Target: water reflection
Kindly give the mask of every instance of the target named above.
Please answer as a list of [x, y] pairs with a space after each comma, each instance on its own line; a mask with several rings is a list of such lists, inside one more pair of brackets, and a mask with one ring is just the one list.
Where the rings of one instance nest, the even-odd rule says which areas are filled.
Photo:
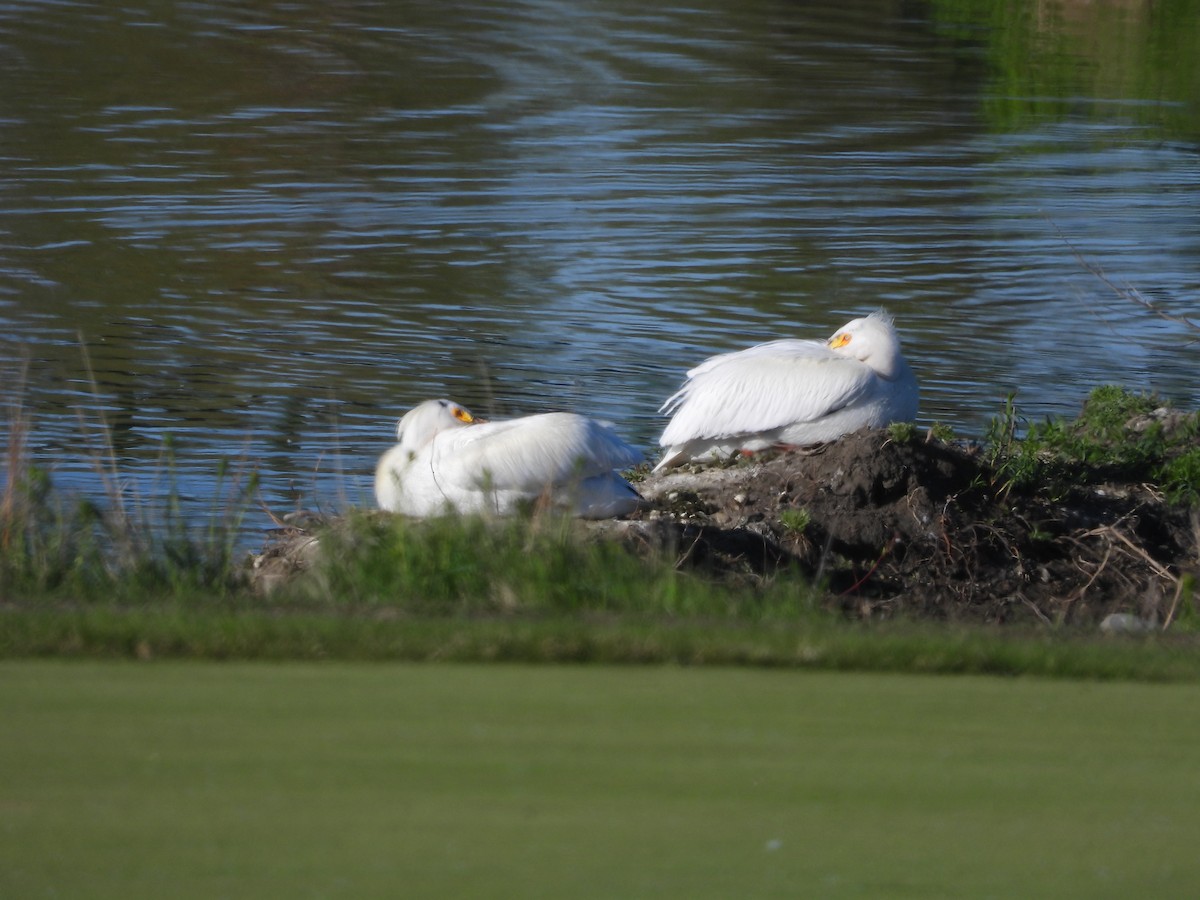
[[1013, 389], [1029, 414], [1072, 413], [1091, 386], [1114, 381], [1198, 404], [1195, 351], [1184, 330], [1117, 296], [1080, 258], [1179, 314], [1192, 312], [1200, 275], [1195, 36], [1169, 25], [1187, 3], [1139, 4], [1005, 4], [996, 18], [978, 19], [972, 5], [855, 0], [834, 4], [704, 2], [666, 10], [614, 0], [441, 5], [413, 0], [379, 5], [284, 4], [249, 10], [229, 3], [0, 5], [0, 317], [10, 358], [30, 347], [27, 399], [44, 441], [35, 451], [68, 482], [89, 483], [71, 450], [81, 441], [74, 406], [105, 410], [122, 461], [135, 480], [159, 469], [166, 435], [175, 435], [180, 479], [189, 495], [210, 494], [213, 458], [245, 455], [263, 466], [265, 500], [278, 504], [358, 498], [394, 419], [420, 398], [448, 395], [494, 415], [567, 408], [615, 420], [629, 439], [650, 446], [662, 424], [655, 411], [689, 366], [705, 356], [778, 336], [825, 336], [848, 319], [882, 304], [895, 314], [923, 388], [923, 416], [977, 435]]

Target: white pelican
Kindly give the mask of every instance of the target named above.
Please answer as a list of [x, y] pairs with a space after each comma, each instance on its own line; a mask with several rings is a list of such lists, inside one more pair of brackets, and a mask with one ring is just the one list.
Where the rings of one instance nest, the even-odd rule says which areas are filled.
[[918, 388], [914, 375], [905, 360], [891, 318], [881, 310], [849, 322], [825, 342], [810, 340], [778, 340], [710, 358], [688, 372], [684, 385], [659, 410], [673, 415], [658, 443], [667, 450], [655, 471], [686, 462], [719, 459], [738, 451], [751, 452], [774, 446], [804, 446], [830, 441], [855, 430], [915, 419], [918, 406]]
[[421, 517], [449, 512], [509, 514], [525, 502], [544, 500], [583, 518], [605, 518], [629, 514], [642, 502], [634, 488], [614, 471], [641, 463], [642, 454], [624, 442], [608, 424], [572, 413], [551, 413], [493, 422], [479, 420], [461, 405], [444, 399], [424, 401], [403, 416], [397, 426], [398, 444], [382, 455], [375, 473], [375, 495], [381, 509]]

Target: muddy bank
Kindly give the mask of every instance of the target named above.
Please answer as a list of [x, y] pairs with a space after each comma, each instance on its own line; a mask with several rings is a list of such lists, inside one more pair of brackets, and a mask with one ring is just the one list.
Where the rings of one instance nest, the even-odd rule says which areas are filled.
[[1111, 613], [1129, 613], [1147, 622], [1166, 623], [1190, 597], [1187, 577], [1196, 571], [1200, 524], [1193, 509], [1171, 505], [1145, 484], [1080, 483], [1054, 499], [1044, 492], [1005, 490], [977, 448], [918, 437], [903, 443], [890, 439], [887, 431], [863, 431], [815, 450], [780, 454], [770, 459], [651, 477], [638, 487], [655, 508], [617, 528], [632, 540], [676, 547], [681, 562], [722, 576], [770, 573], [781, 566], [795, 566], [827, 588], [829, 599], [853, 615], [871, 617], [902, 615], [1000, 623], [1018, 620], [1098, 623]]
[[[1112, 614], [1125, 614], [1125, 624], [1163, 626], [1192, 604], [1190, 578], [1197, 571], [1200, 516], [1188, 505], [1172, 505], [1146, 484], [1083, 479], [1060, 493], [1007, 489], [976, 447], [918, 436], [906, 441], [893, 440], [887, 431], [863, 431], [820, 448], [648, 476], [637, 485], [648, 506], [630, 519], [586, 524], [596, 537], [621, 541], [634, 552], [665, 553], [696, 574], [734, 584], [752, 584], [787, 567], [823, 587], [827, 603], [854, 617], [877, 618], [902, 616], [988, 623], [1031, 622], [1097, 625]], [[255, 580], [262, 589], [281, 583], [313, 560], [312, 527], [285, 529], [255, 562]]]

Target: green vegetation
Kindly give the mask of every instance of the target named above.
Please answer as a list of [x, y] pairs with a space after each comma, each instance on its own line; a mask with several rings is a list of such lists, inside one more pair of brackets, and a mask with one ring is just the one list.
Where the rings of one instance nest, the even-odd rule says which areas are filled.
[[0, 894], [7, 897], [390, 897], [395, 895], [444, 897], [1025, 896], [1083, 897], [1186, 896], [1200, 879], [1200, 860], [1194, 852], [1194, 748], [1200, 740], [1196, 686], [805, 673], [695, 668], [293, 664], [130, 664], [41, 662], [0, 663], [0, 712], [7, 736], [0, 746], [6, 830]]
[[308, 660], [535, 663], [736, 666], [814, 670], [968, 674], [1168, 682], [1200, 682], [1200, 653], [1191, 635], [1129, 635], [1120, 638], [1060, 631], [953, 626], [937, 623], [852, 623], [815, 615], [789, 622], [751, 624], [693, 618], [670, 620], [624, 616], [456, 617], [445, 615], [410, 617], [389, 609], [374, 615], [288, 612], [245, 604], [237, 609], [150, 607], [132, 610], [105, 607], [10, 609], [0, 612], [0, 660], [31, 657], [226, 660]]
[[615, 614], [664, 617], [700, 617], [741, 621], [791, 619], [812, 605], [812, 590], [800, 578], [748, 579], [744, 590], [732, 591], [677, 568], [669, 552], [634, 555], [617, 540], [593, 540], [575, 521], [550, 514], [497, 522], [486, 518], [454, 517], [415, 522], [392, 516], [353, 513], [323, 535], [319, 562], [312, 575], [275, 599], [285, 603], [327, 605], [332, 597], [339, 608], [377, 609], [385, 607], [413, 615]]
[[[949, 52], [974, 62], [981, 57], [987, 65], [990, 85], [983, 104], [983, 115], [996, 131], [1018, 132], [1031, 122], [1092, 116], [1111, 122], [1117, 103], [1121, 119], [1158, 132], [1163, 138], [1191, 141], [1200, 133], [1200, 119], [1193, 99], [1200, 90], [1200, 69], [1190, 63], [1200, 55], [1200, 32], [1194, 26], [1200, 15], [1199, 0], [1169, 0], [1159, 3], [1049, 3], [1025, 1], [999, 3], [988, 0], [935, 0], [930, 14]], [[1111, 128], [1096, 140], [1114, 140]], [[1097, 98], [1090, 106], [1079, 98]]]
[[[196, 523], [188, 518], [176, 500], [159, 516], [134, 515], [122, 504], [103, 508], [91, 499], [71, 499], [56, 495], [47, 474], [30, 467], [9, 482], [0, 504], [0, 581], [7, 599], [22, 597], [63, 598], [78, 601], [111, 601], [138, 602], [147, 597], [225, 597], [243, 582], [241, 560], [236, 548], [239, 526], [255, 487], [255, 477], [247, 476], [220, 494], [207, 520]], [[219, 466], [218, 481], [223, 486], [229, 484], [226, 465]]]
[[917, 430], [915, 425], [910, 422], [894, 422], [889, 425], [887, 429], [890, 439], [898, 443], [908, 443], [912, 441], [916, 438]]
[[1079, 417], [1071, 421], [1052, 419], [1030, 426], [1023, 437], [1018, 436], [1020, 421], [1012, 396], [1008, 398], [1003, 416], [993, 419], [987, 435], [988, 459], [996, 474], [996, 481], [1005, 491], [1037, 488], [1059, 497], [1082, 479], [1144, 482], [1159, 487], [1172, 503], [1195, 503], [1200, 497], [1200, 413], [1174, 413], [1156, 396], [1134, 394], [1116, 386], [1103, 386], [1092, 391]]
[[934, 441], [945, 443], [953, 442], [956, 438], [953, 427], [947, 424], [935, 421], [929, 425], [924, 434], [919, 434], [916, 424], [909, 422], [899, 422], [891, 423], [887, 428], [889, 438], [896, 443], [903, 444], [909, 443], [917, 440]]
[[[112, 486], [107, 505], [62, 497], [45, 474], [24, 463], [24, 426], [18, 414], [9, 432], [8, 479], [0, 501], [0, 658], [47, 656], [150, 658], [414, 660], [724, 664], [889, 671], [1027, 674], [1098, 678], [1200, 680], [1191, 578], [1182, 571], [1166, 622], [1170, 631], [1118, 638], [1062, 628], [999, 630], [915, 622], [854, 623], [799, 571], [786, 567], [767, 573], [750, 559], [725, 561], [721, 580], [708, 577], [703, 560], [680, 565], [688, 546], [629, 547], [617, 527], [603, 537], [573, 521], [539, 514], [505, 521], [449, 518], [420, 523], [356, 510], [316, 533], [301, 576], [255, 581], [236, 549], [240, 523], [253, 495], [254, 477], [229, 466], [208, 517], [192, 523], [175, 504], [156, 519], [141, 512]], [[1160, 411], [1158, 400], [1104, 387], [1093, 394], [1078, 421], [1044, 423], [1018, 436], [1020, 419], [1011, 400], [989, 435], [996, 490], [1069, 489], [1073, 480], [1099, 473], [1152, 482], [1178, 502], [1195, 502], [1198, 489], [1197, 416]], [[788, 537], [806, 540], [812, 524], [808, 509], [782, 509], [778, 525]], [[102, 446], [97, 455], [97, 481], [114, 486], [120, 480]]]
[[929, 438], [933, 440], [948, 443], [956, 439], [953, 427], [947, 424], [939, 422], [934, 422], [930, 427], [928, 433]]
[[807, 509], [799, 508], [788, 508], [780, 511], [779, 517], [780, 522], [786, 533], [792, 536], [802, 536], [811, 524], [811, 515]]
[[102, 421], [92, 427], [91, 465], [107, 504], [101, 506], [96, 499], [66, 497], [55, 490], [50, 476], [27, 460], [27, 443], [31, 426], [23, 408], [16, 406], [8, 411], [7, 445], [3, 452], [5, 480], [0, 496], [0, 600], [30, 599], [137, 603], [149, 599], [228, 596], [245, 582], [237, 542], [242, 520], [257, 489], [257, 475], [244, 466], [234, 467], [227, 461], [218, 462], [215, 487], [208, 512], [197, 521], [183, 510], [175, 484], [172, 441], [164, 443], [162, 466], [173, 499], [166, 509], [153, 512], [123, 487], [109, 432]]

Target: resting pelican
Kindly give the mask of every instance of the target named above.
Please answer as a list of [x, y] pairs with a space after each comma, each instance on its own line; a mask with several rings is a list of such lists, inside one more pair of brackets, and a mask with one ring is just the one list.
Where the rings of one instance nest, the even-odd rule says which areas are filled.
[[406, 413], [397, 423], [397, 444], [381, 456], [375, 475], [375, 495], [380, 509], [421, 517], [450, 512], [511, 514], [520, 504], [544, 499], [583, 518], [605, 518], [629, 514], [642, 502], [634, 488], [613, 470], [638, 464], [643, 456], [619, 437], [610, 425], [573, 413], [551, 413], [493, 422], [481, 421], [459, 404], [443, 399], [425, 401]]
[[918, 386], [904, 357], [890, 316], [881, 310], [849, 322], [826, 342], [788, 339], [774, 341], [710, 358], [688, 372], [684, 385], [659, 410], [673, 415], [658, 443], [667, 449], [654, 471], [689, 461], [703, 461], [725, 457], [737, 451], [751, 452], [775, 446], [804, 446], [830, 441], [855, 430], [915, 419], [918, 406]]

